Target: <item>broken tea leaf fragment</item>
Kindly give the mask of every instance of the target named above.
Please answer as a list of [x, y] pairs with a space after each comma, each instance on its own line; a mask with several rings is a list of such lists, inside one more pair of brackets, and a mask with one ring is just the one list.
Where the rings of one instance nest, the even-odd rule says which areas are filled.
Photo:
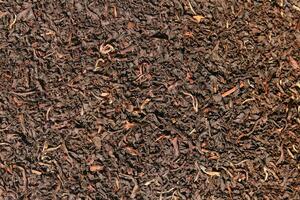
[[9, 14], [9, 13], [5, 11], [5, 12], [0, 11], [0, 19], [5, 16]]
[[193, 32], [188, 31], [183, 34], [183, 35], [187, 37], [193, 37]]
[[294, 70], [299, 70], [300, 68], [299, 64], [298, 63], [293, 57], [289, 56], [290, 65], [291, 65]]
[[31, 171], [33, 173], [31, 174], [42, 175], [42, 172], [32, 169]]
[[193, 20], [194, 18], [197, 22], [198, 24], [199, 22], [200, 24], [201, 20], [202, 22], [205, 17], [201, 15], [195, 15], [194, 17], [193, 15]]
[[125, 148], [127, 152], [133, 156], [140, 156], [140, 153], [135, 149], [131, 147], [127, 147]]
[[100, 149], [102, 145], [101, 142], [102, 144], [102, 139], [100, 137], [96, 136], [92, 139], [92, 140], [96, 148]]
[[91, 165], [90, 167], [90, 171], [94, 172], [99, 171], [101, 171], [105, 168], [103, 166], [99, 165]]
[[100, 53], [103, 54], [107, 54], [111, 52], [114, 52], [115, 50], [113, 46], [109, 44], [103, 45], [105, 44], [101, 44], [100, 48], [99, 49]]
[[123, 127], [124, 127], [125, 130], [128, 130], [134, 127], [136, 125], [133, 123], [129, 123], [131, 122], [126, 121]]
[[171, 144], [172, 143], [174, 150], [175, 157], [178, 157], [180, 155], [178, 143], [178, 138], [176, 137], [172, 139], [170, 139]]
[[127, 27], [129, 29], [133, 29], [135, 27], [135, 23], [131, 22], [128, 22]]
[[300, 82], [299, 80], [296, 84], [297, 87], [300, 88]]
[[206, 174], [210, 176], [220, 176], [220, 172], [216, 172], [212, 171], [208, 172], [210, 171], [206, 171], [206, 167], [205, 167], [201, 165], [199, 165], [199, 168]]

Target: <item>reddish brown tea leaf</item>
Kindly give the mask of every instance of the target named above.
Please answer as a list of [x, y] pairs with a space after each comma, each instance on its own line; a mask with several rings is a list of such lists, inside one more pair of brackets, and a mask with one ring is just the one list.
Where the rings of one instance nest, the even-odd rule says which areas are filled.
[[289, 56], [289, 59], [290, 63], [294, 70], [300, 70], [300, 67], [298, 63], [293, 57]]
[[99, 165], [91, 165], [90, 167], [90, 171], [94, 172], [99, 171], [101, 171], [105, 168], [103, 166]]
[[127, 147], [125, 148], [128, 153], [134, 156], [140, 156], [140, 153], [135, 149], [131, 147]]
[[131, 122], [126, 121], [123, 127], [127, 130], [128, 130], [134, 127], [136, 125], [133, 123], [129, 123]]
[[172, 143], [174, 150], [175, 157], [178, 157], [180, 153], [179, 150], [178, 144], [178, 140], [177, 137], [174, 138], [169, 141]]

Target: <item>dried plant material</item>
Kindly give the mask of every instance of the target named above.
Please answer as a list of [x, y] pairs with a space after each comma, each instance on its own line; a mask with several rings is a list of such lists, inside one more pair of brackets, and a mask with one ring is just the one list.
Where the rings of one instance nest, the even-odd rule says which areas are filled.
[[221, 167], [232, 179], [234, 177], [230, 171], [226, 168], [225, 167]]
[[118, 52], [120, 55], [125, 55], [129, 53], [134, 51], [135, 49], [135, 47], [133, 46], [130, 46], [126, 47]]
[[0, 11], [0, 19], [5, 16], [9, 14], [8, 12], [4, 12]]
[[157, 142], [163, 139], [169, 139], [170, 137], [171, 136], [162, 135], [160, 136], [154, 141]]
[[24, 103], [24, 101], [20, 100], [18, 99], [20, 98], [14, 97], [13, 96], [13, 101], [14, 101], [17, 107], [21, 107]]
[[42, 172], [35, 170], [32, 169], [31, 172], [34, 174], [38, 175], [42, 175]]
[[145, 183], [143, 184], [146, 186], [150, 185], [158, 180], [154, 179], [151, 179], [153, 180], [148, 181]]
[[120, 182], [119, 178], [115, 178], [115, 182], [114, 189], [116, 192], [120, 190]]
[[45, 153], [48, 148], [48, 142], [46, 140], [43, 145], [42, 153], [43, 155], [44, 151]]
[[295, 159], [295, 157], [292, 152], [291, 152], [289, 148], [287, 148], [287, 151], [289, 155], [292, 159]]
[[174, 153], [175, 157], [178, 157], [180, 153], [179, 150], [178, 142], [178, 138], [176, 137], [172, 139], [170, 139], [170, 140], [172, 144], [174, 149]]
[[11, 91], [10, 93], [16, 95], [23, 97], [28, 96], [26, 95], [31, 95], [37, 93], [35, 91], [27, 92], [15, 92]]
[[58, 59], [62, 59], [65, 55], [59, 52], [56, 52], [55, 55]]
[[188, 4], [190, 8], [194, 15], [198, 15], [197, 14], [193, 8], [190, 1], [188, 0], [187, 0], [188, 2]]
[[200, 15], [197, 15], [193, 16], [193, 20], [194, 18], [198, 24], [199, 23], [202, 21], [204, 21], [202, 20], [206, 18], [205, 17]]
[[133, 29], [135, 27], [135, 23], [131, 22], [128, 22], [127, 27], [129, 29]]
[[22, 113], [18, 115], [18, 119], [23, 132], [23, 134], [27, 132], [25, 125], [25, 121], [24, 116]]
[[196, 129], [193, 128], [188, 134], [189, 135], [191, 135], [196, 132]]
[[[42, 35], [50, 36], [51, 35], [55, 36], [56, 34], [56, 32], [50, 29], [46, 28], [41, 28], [45, 33]], [[43, 57], [44, 58], [50, 57], [49, 56], [54, 54], [56, 52], [52, 52]]]
[[198, 112], [198, 102], [197, 98], [193, 96], [193, 95], [189, 93], [183, 92], [183, 94], [184, 94], [191, 97], [192, 98], [192, 102], [193, 108], [196, 113]]
[[300, 7], [296, 6], [297, 5], [292, 5], [292, 8], [296, 9], [295, 10], [300, 12]]
[[74, 161], [72, 157], [70, 156], [69, 151], [64, 140], [62, 140], [62, 142], [61, 147], [65, 155], [67, 161], [73, 166]]
[[130, 155], [135, 156], [140, 156], [140, 153], [135, 149], [131, 147], [125, 147], [126, 150]]
[[102, 139], [100, 137], [96, 136], [92, 139], [92, 140], [94, 144], [96, 147], [96, 148], [100, 149], [102, 145]]
[[189, 32], [185, 32], [183, 35], [187, 37], [192, 37], [190, 38], [194, 37], [193, 32], [187, 31]]
[[146, 99], [146, 101], [145, 99], [140, 107], [140, 110], [143, 110], [145, 108], [146, 104], [148, 104], [151, 100], [150, 99]]
[[218, 90], [219, 86], [218, 85], [218, 79], [214, 76], [210, 76], [211, 88], [212, 93], [216, 94]]
[[101, 171], [105, 168], [103, 166], [99, 165], [92, 165], [89, 167], [91, 172], [94, 172]]
[[27, 5], [27, 8], [22, 11], [21, 12], [17, 14], [17, 19], [20, 20], [25, 20], [23, 21], [29, 20], [34, 18], [34, 16], [33, 12], [32, 7], [31, 5]]
[[298, 153], [298, 151], [295, 145], [292, 145], [293, 150], [297, 153]]
[[0, 163], [0, 168], [2, 168], [4, 170], [6, 170], [4, 171], [12, 175], [13, 174], [13, 170], [12, 167], [14, 166], [5, 166]]
[[300, 87], [300, 81], [299, 81], [294, 85], [297, 86], [299, 89]]
[[297, 12], [292, 5], [298, 0], [236, 1], [204, 1], [196, 0], [152, 1], [119, 1], [63, 1], [67, 3], [32, 1], [0, 0], [0, 148], [0, 178], [0, 198], [24, 199], [34, 196], [39, 199], [48, 194], [49, 199], [62, 198], [67, 194], [88, 199], [177, 199], [243, 199], [278, 198], [273, 191], [283, 194], [284, 199], [298, 199], [300, 188], [296, 183], [299, 175], [300, 75], [300, 25]]
[[24, 193], [27, 189], [28, 185], [28, 180], [26, 174], [26, 170], [22, 167], [17, 165], [13, 165], [13, 168], [20, 170], [22, 174], [23, 184], [22, 188], [23, 186], [23, 191]]
[[50, 152], [52, 152], [57, 150], [62, 146], [60, 145], [56, 146], [58, 147], [48, 148], [45, 150], [45, 153]]
[[99, 95], [102, 97], [108, 97], [110, 94], [111, 93], [105, 92], [104, 92]]
[[95, 64], [94, 71], [98, 70], [99, 66], [98, 67], [99, 63], [100, 62], [105, 63], [104, 59], [101, 58], [97, 60]]
[[255, 101], [257, 99], [253, 98], [251, 98], [244, 100], [242, 103], [242, 105], [246, 103], [251, 101]]
[[86, 14], [89, 18], [90, 16], [90, 20], [91, 19], [94, 21], [100, 20], [98, 19], [100, 18], [98, 14], [95, 13], [92, 9], [88, 8], [86, 10]]
[[126, 130], [132, 129], [135, 125], [134, 123], [130, 123], [129, 121], [126, 121], [123, 127], [124, 127], [125, 131]]
[[281, 152], [279, 160], [276, 162], [276, 165], [280, 164], [283, 160], [284, 162], [284, 154], [283, 143], [280, 147], [280, 152]]
[[227, 96], [228, 96], [233, 93], [240, 88], [243, 88], [245, 86], [244, 82], [240, 82], [239, 86], [236, 86], [229, 90], [223, 93], [222, 96], [223, 98]]
[[119, 17], [118, 16], [117, 7], [115, 6], [113, 6], [113, 13], [115, 18]]
[[101, 44], [100, 49], [99, 50], [101, 54], [107, 54], [111, 52], [114, 52], [115, 50], [113, 46], [109, 44], [103, 45], [105, 44]]
[[135, 198], [139, 190], [139, 185], [138, 187], [137, 182], [134, 186], [134, 188], [133, 188], [131, 193], [130, 198], [133, 199]]
[[232, 165], [236, 165], [237, 166], [250, 161], [251, 160], [246, 159], [241, 161], [238, 163]]
[[206, 174], [210, 176], [218, 176], [219, 177], [220, 176], [220, 172], [216, 172], [212, 171], [208, 172], [210, 171], [206, 171], [206, 167], [205, 167], [201, 165], [199, 165], [199, 168]]
[[278, 180], [279, 180], [279, 178], [274, 171], [266, 167], [264, 167], [263, 170], [265, 174], [264, 182], [265, 181], [267, 181], [269, 175], [268, 172], [270, 172], [274, 177], [275, 178]]
[[47, 109], [46, 116], [46, 121], [49, 121], [49, 115], [52, 108], [52, 106], [51, 106]]
[[12, 29], [17, 20], [17, 15], [14, 14], [14, 17], [12, 21], [9, 26], [9, 29]]
[[220, 176], [220, 173], [218, 172], [209, 172], [205, 171], [204, 173], [208, 174], [210, 176]]
[[131, 199], [135, 199], [136, 196], [139, 190], [139, 188], [138, 183], [136, 179], [129, 175], [124, 174], [120, 174], [121, 177], [132, 180], [132, 181], [134, 184], [134, 186], [131, 193], [130, 197]]
[[298, 63], [293, 57], [289, 56], [289, 60], [291, 65], [294, 70], [300, 70], [300, 67]]

